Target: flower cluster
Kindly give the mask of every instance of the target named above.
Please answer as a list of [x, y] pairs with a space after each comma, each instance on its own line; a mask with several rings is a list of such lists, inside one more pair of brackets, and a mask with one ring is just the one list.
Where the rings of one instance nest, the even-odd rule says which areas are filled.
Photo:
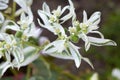
[[[32, 4], [32, 0], [27, 1], [25, 0], [14, 0], [14, 4], [15, 2], [22, 8], [16, 11], [14, 16], [20, 16], [20, 20], [18, 21], [17, 22], [9, 19], [4, 19], [6, 18], [2, 15], [6, 14], [1, 11], [7, 9], [8, 5], [6, 4], [10, 1], [8, 0], [0, 0], [0, 11], [1, 9], [0, 16], [0, 28], [1, 26], [0, 33], [0, 58], [4, 59], [3, 60], [3, 61], [0, 65], [0, 76], [2, 76], [7, 69], [11, 67], [13, 68], [17, 68], [19, 69], [20, 67], [28, 65], [30, 63], [39, 57], [39, 46], [34, 45], [36, 40], [39, 36], [42, 31], [40, 28], [36, 28], [35, 23], [33, 21], [33, 15], [30, 7], [27, 3]], [[13, 32], [14, 33], [9, 33], [9, 32]]]
[[[93, 67], [91, 63], [88, 58], [84, 58], [81, 54], [80, 56], [79, 50], [80, 48], [73, 43], [77, 43], [81, 38], [85, 43], [85, 50], [88, 51], [90, 47], [90, 45], [101, 46], [107, 45], [111, 45], [116, 46], [116, 43], [113, 41], [108, 39], [104, 39], [104, 36], [98, 31], [96, 30], [99, 28], [98, 23], [99, 25], [101, 13], [100, 12], [96, 12], [92, 14], [92, 15], [88, 20], [87, 15], [87, 14], [84, 10], [83, 13], [83, 22], [80, 22], [77, 20], [74, 6], [71, 0], [67, 0], [69, 1], [69, 5], [68, 5], [61, 9], [61, 6], [58, 6], [56, 10], [50, 11], [50, 10], [49, 6], [45, 3], [43, 3], [42, 10], [38, 10], [38, 13], [40, 17], [42, 20], [42, 22], [38, 19], [40, 26], [47, 29], [59, 37], [56, 40], [49, 44], [44, 48], [44, 52], [49, 55], [52, 56], [59, 58], [65, 59], [69, 59], [74, 60], [75, 64], [77, 68], [79, 67], [81, 63], [81, 59], [82, 59], [87, 62], [87, 63], [91, 65], [92, 69]], [[62, 24], [69, 19], [72, 19], [72, 25], [68, 28], [68, 32], [67, 30], [66, 32]], [[89, 33], [93, 33], [101, 35], [100, 36], [100, 38], [99, 38], [88, 36]], [[63, 17], [65, 11], [66, 11], [69, 10], [69, 13], [64, 16]], [[69, 32], [69, 35], [65, 34]]]
[[[66, 59], [74, 60], [76, 66], [78, 69], [80, 65], [82, 60], [86, 61], [93, 69], [93, 66], [89, 60], [89, 59], [82, 56], [79, 52], [80, 47], [76, 46], [75, 43], [77, 43], [81, 38], [85, 43], [85, 50], [88, 51], [91, 45], [99, 46], [110, 45], [116, 46], [116, 44], [113, 40], [105, 39], [102, 33], [96, 30], [99, 28], [98, 23], [99, 25], [101, 13], [100, 12], [96, 12], [92, 14], [92, 15], [88, 20], [87, 16], [87, 12], [83, 11], [83, 22], [79, 22], [76, 17], [75, 9], [72, 1], [68, 0], [69, 4], [63, 8], [59, 5], [56, 10], [51, 11], [49, 7], [46, 3], [43, 3], [42, 10], [38, 10], [38, 14], [41, 18], [37, 20], [40, 26], [47, 29], [53, 33], [53, 34], [58, 36], [56, 40], [52, 42], [45, 45], [44, 44], [40, 46], [38, 44], [39, 39], [41, 40], [43, 39], [39, 37], [42, 30], [39, 28], [37, 28], [33, 20], [34, 18], [31, 8], [31, 7], [33, 0], [13, 0], [13, 12], [10, 11], [10, 7], [8, 6], [9, 0], [0, 0], [0, 59], [4, 62], [0, 63], [0, 77], [5, 73], [7, 69], [11, 67], [20, 69], [19, 68], [27, 65], [38, 58], [40, 54], [38, 53], [42, 50], [45, 54], [55, 57], [59, 58]], [[63, 28], [63, 23], [71, 19], [72, 24], [66, 31], [64, 27]], [[92, 37], [87, 34], [92, 33], [99, 34], [101, 38]], [[21, 9], [16, 10], [16, 4], [15, 6], [16, 2], [20, 8]], [[65, 14], [66, 10], [67, 12], [69, 9], [69, 13]], [[5, 13], [6, 10], [6, 13], [8, 10], [9, 14]], [[44, 40], [48, 38], [43, 37]], [[19, 18], [21, 19], [17, 21], [18, 17]]]

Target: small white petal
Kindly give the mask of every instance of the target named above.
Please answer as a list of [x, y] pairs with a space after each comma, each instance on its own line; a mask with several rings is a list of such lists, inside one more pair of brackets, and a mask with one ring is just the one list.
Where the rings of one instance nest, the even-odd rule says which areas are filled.
[[44, 11], [50, 14], [50, 9], [48, 5], [44, 2], [42, 7], [43, 11]]
[[71, 6], [66, 6], [65, 9], [63, 8], [62, 14], [63, 12], [64, 11], [68, 9], [69, 11], [69, 13], [61, 18], [60, 20], [62, 20], [61, 25], [63, 23], [72, 17], [72, 21], [74, 21], [76, 18], [75, 9], [72, 1], [70, 0], [68, 0], [68, 1], [70, 5]]
[[41, 27], [45, 28], [54, 33], [55, 33], [54, 30], [53, 26], [49, 25], [43, 25], [38, 18], [38, 22]]
[[61, 14], [63, 14], [68, 8], [69, 10], [69, 6], [66, 6], [62, 9]]
[[24, 12], [24, 10], [23, 9], [19, 9], [15, 12], [15, 16], [19, 16], [20, 14]]
[[84, 24], [87, 20], [87, 14], [85, 10], [83, 12], [83, 22]]
[[50, 25], [48, 17], [40, 10], [38, 10], [38, 14], [43, 21], [44, 25]]
[[92, 23], [92, 25], [98, 25], [100, 21], [101, 12], [100, 14], [100, 12], [96, 12], [92, 14], [92, 15], [87, 22], [89, 23], [87, 24]]

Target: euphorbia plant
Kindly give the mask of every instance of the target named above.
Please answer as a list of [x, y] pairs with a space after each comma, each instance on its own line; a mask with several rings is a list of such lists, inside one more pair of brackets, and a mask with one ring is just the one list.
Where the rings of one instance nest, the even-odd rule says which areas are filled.
[[[83, 21], [81, 22], [78, 21], [76, 15], [74, 6], [72, 1], [68, 0], [69, 4], [63, 8], [62, 9], [60, 5], [55, 9], [51, 11], [49, 7], [46, 3], [43, 3], [42, 8], [42, 10], [38, 9], [38, 13], [39, 17], [38, 18], [38, 22], [41, 27], [46, 29], [52, 32], [54, 34], [52, 35], [57, 35], [57, 39], [52, 42], [46, 43], [48, 44], [45, 43], [41, 45], [35, 44], [43, 37], [39, 37], [39, 36], [42, 31], [40, 28], [37, 28], [34, 22], [34, 16], [32, 12], [31, 7], [33, 0], [13, 0], [13, 8], [11, 13], [8, 6], [8, 4], [9, 0], [0, 0], [0, 28], [1, 26], [0, 33], [0, 58], [4, 57], [4, 61], [0, 64], [0, 76], [2, 76], [7, 69], [11, 67], [13, 68], [17, 68], [19, 69], [20, 67], [28, 65], [38, 58], [40, 56], [44, 56], [39, 53], [41, 51], [45, 54], [58, 58], [72, 60], [74, 60], [76, 67], [79, 68], [82, 59], [88, 63], [92, 68], [94, 68], [92, 64], [89, 60], [89, 59], [82, 56], [79, 51], [80, 47], [76, 46], [75, 43], [78, 43], [79, 40], [83, 40], [85, 43], [85, 50], [88, 51], [90, 47], [90, 45], [101, 46], [109, 45], [116, 46], [116, 44], [113, 40], [105, 39], [102, 33], [96, 30], [100, 27], [98, 25], [100, 21], [101, 14], [102, 13], [98, 11], [92, 14], [90, 18], [87, 18], [87, 14], [86, 11], [83, 11]], [[69, 25], [68, 29], [66, 31], [64, 26], [63, 28], [63, 23], [69, 20], [71, 19], [71, 24], [73, 25]], [[90, 33], [94, 33], [100, 35], [100, 38], [92, 37], [88, 35]], [[16, 10], [16, 3], [21, 7], [20, 9]], [[70, 11], [65, 16], [64, 13], [68, 10]], [[11, 17], [10, 15], [4, 12], [10, 12]], [[20, 19], [18, 20], [15, 19], [19, 17]], [[9, 32], [7, 31], [10, 30]], [[70, 34], [65, 34], [68, 33]]]

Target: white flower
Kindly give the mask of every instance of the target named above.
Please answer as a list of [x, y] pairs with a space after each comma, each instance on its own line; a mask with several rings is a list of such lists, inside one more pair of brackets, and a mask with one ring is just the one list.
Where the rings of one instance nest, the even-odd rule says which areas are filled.
[[15, 14], [16, 16], [22, 14], [20, 13], [24, 12], [28, 13], [28, 10], [31, 6], [33, 2], [33, 0], [13, 0], [22, 8], [18, 10], [17, 10]]
[[63, 26], [57, 23], [53, 23], [53, 24], [52, 26], [49, 22], [48, 24], [47, 21], [49, 19], [45, 19], [48, 17], [44, 16], [44, 14], [40, 16], [44, 17], [43, 18], [43, 20], [45, 23], [44, 24], [46, 25], [43, 25], [38, 19], [38, 21], [40, 25], [41, 26], [45, 28], [54, 33], [54, 35], [57, 35], [61, 33], [61, 35], [65, 35], [64, 28], [62, 27]]
[[[74, 8], [74, 7], [71, 0], [69, 0], [70, 7], [69, 5], [64, 7], [65, 8], [61, 9], [61, 6], [58, 6], [56, 10], [53, 10], [51, 13], [50, 10], [49, 6], [45, 3], [43, 3], [43, 7], [42, 5], [43, 10], [38, 10], [38, 13], [43, 22], [42, 24], [40, 21], [39, 19], [38, 21], [40, 25], [41, 26], [47, 29], [52, 32], [56, 35], [58, 35], [58, 32], [63, 32], [64, 29], [63, 29], [61, 24], [68, 20], [69, 19], [74, 15], [75, 17]], [[60, 16], [63, 15], [63, 14], [66, 10], [69, 10], [69, 13], [66, 15], [62, 17]]]
[[[24, 13], [25, 12], [21, 13], [20, 17], [20, 21], [18, 21], [18, 25], [19, 24], [26, 27], [26, 26], [30, 25], [33, 21], [33, 14], [30, 8], [29, 7], [26, 14]], [[27, 14], [27, 16], [25, 15]]]
[[[27, 41], [29, 37], [31, 37], [38, 38], [40, 34], [42, 31], [40, 28], [36, 28], [36, 27], [33, 21], [33, 15], [31, 10], [29, 7], [27, 14], [29, 15], [26, 16], [24, 12], [22, 13], [20, 17], [20, 21], [16, 22], [18, 23], [17, 25], [14, 21], [8, 20], [5, 21], [1, 29], [1, 32], [6, 32], [7, 29], [10, 29], [16, 31], [16, 33], [19, 32], [21, 32], [21, 36], [22, 34], [21, 38], [26, 41]], [[9, 23], [12, 23], [12, 25], [9, 25]]]
[[[50, 10], [49, 6], [45, 3], [43, 3], [43, 7], [42, 5], [43, 10], [38, 10], [38, 11], [39, 16], [41, 14], [45, 14], [46, 18], [47, 16], [49, 20], [47, 21], [50, 23], [55, 23], [53, 22], [59, 23], [60, 19], [61, 20], [64, 22], [70, 18], [72, 17], [69, 17], [68, 19], [68, 16], [67, 19], [63, 17], [65, 17], [69, 15], [71, 14], [69, 13], [61, 18], [60, 18], [63, 13], [68, 9], [69, 9], [69, 6], [65, 6], [62, 10], [61, 7], [62, 6], [58, 6], [56, 10], [53, 10], [51, 13]], [[41, 15], [40, 17], [42, 17]]]
[[0, 10], [3, 10], [7, 8], [8, 7], [7, 2], [8, 4], [9, 0], [0, 0]]
[[[100, 12], [96, 12], [92, 14], [92, 16], [88, 19], [87, 20], [87, 15], [85, 11], [83, 11], [83, 22], [79, 24], [80, 29], [79, 38], [82, 38], [85, 42], [85, 46], [86, 52], [90, 47], [90, 45], [101, 46], [107, 45], [111, 45], [116, 46], [116, 43], [113, 41], [108, 39], [104, 39], [104, 37], [101, 32], [97, 31], [98, 27], [99, 29], [98, 25], [100, 21], [100, 17], [101, 13]], [[86, 35], [90, 33], [92, 33], [99, 34], [101, 38], [97, 38], [88, 36]]]
[[9, 55], [13, 55], [14, 59], [16, 60], [18, 64], [24, 60], [24, 58], [21, 45], [18, 44], [15, 37], [12, 35], [10, 35], [3, 33], [0, 34], [1, 40], [4, 42], [1, 42], [1, 47], [0, 47], [2, 51], [4, 50], [5, 57], [8, 62], [11, 62], [11, 56]]
[[60, 19], [64, 21], [61, 23], [63, 23], [72, 17], [72, 21], [76, 19], [76, 15], [74, 5], [72, 1], [73, 0], [68, 0], [69, 4], [69, 9], [68, 7], [69, 11], [69, 14], [68, 14]]
[[[17, 38], [15, 37], [12, 35], [11, 35], [4, 33], [0, 33], [0, 40], [3, 42], [0, 42], [0, 58], [3, 57], [5, 57], [6, 61], [4, 61], [4, 62], [0, 64], [1, 65], [0, 68], [0, 76], [2, 76], [6, 70], [10, 67], [14, 68], [15, 67], [19, 69], [20, 67], [25, 66], [32, 62], [38, 58], [40, 54], [39, 55], [39, 50], [36, 48], [31, 46], [27, 46], [27, 47], [20, 43], [22, 42], [17, 39], [19, 38], [15, 39]], [[12, 55], [13, 57], [10, 56]]]
[[21, 14], [20, 21], [18, 21], [18, 24], [20, 24], [20, 28], [22, 29], [18, 30], [23, 32], [23, 37], [25, 37], [26, 35], [27, 39], [30, 37], [38, 38], [40, 34], [42, 31], [40, 28], [36, 28], [36, 27], [33, 21], [33, 15], [31, 9], [29, 8], [27, 13], [28, 15], [27, 17], [24, 12]]
[[119, 80], [120, 80], [120, 69], [116, 68], [112, 70], [112, 76], [118, 79]]
[[98, 75], [98, 73], [94, 73], [90, 78], [90, 80], [99, 80]]
[[76, 66], [78, 69], [81, 63], [81, 59], [83, 59], [85, 61], [93, 68], [92, 64], [91, 63], [88, 58], [85, 58], [80, 55], [79, 50], [78, 52], [79, 47], [76, 46], [72, 43], [68, 41], [62, 40], [57, 40], [49, 44], [44, 48], [43, 52], [49, 55], [57, 58], [66, 59], [74, 60]]

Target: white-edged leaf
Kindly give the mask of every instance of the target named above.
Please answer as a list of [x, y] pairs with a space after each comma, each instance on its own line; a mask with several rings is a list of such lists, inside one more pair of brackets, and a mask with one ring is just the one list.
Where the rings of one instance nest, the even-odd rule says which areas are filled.
[[[14, 21], [10, 20], [6, 20], [3, 25], [1, 29], [1, 32], [5, 32], [8, 28], [9, 29], [16, 31], [19, 31], [20, 29], [20, 28]], [[9, 23], [12, 23], [10, 26]]]
[[42, 32], [42, 29], [36, 27], [34, 23], [32, 23], [28, 26], [30, 27], [26, 27], [28, 28], [24, 30], [23, 34], [27, 36], [28, 38], [31, 37], [38, 38]]
[[70, 42], [69, 43], [69, 47], [70, 53], [71, 53], [73, 58], [75, 62], [76, 67], [79, 68], [79, 67], [81, 63], [81, 56], [78, 50], [80, 48], [76, 46]]
[[26, 0], [14, 0], [25, 12], [29, 11], [27, 9], [27, 5], [25, 1]]
[[59, 40], [55, 41], [47, 45], [43, 51], [43, 53], [44, 53], [51, 56], [58, 58], [65, 59], [70, 59], [71, 60], [72, 59], [73, 61], [73, 55], [72, 57], [71, 52], [70, 54], [67, 48], [66, 48], [64, 44], [65, 44], [65, 40]]
[[88, 58], [83, 57], [82, 59], [89, 64], [92, 68], [93, 69], [94, 69], [93, 65]]
[[116, 42], [113, 41], [109, 39], [104, 39], [100, 38], [90, 37], [88, 35], [88, 38], [91, 44], [97, 46], [103, 46], [107, 45], [116, 46], [117, 45]]
[[101, 38], [104, 39], [104, 36], [101, 32], [97, 31], [92, 31], [89, 33], [94, 33], [100, 35]]
[[10, 1], [8, 0], [0, 0], [0, 2], [4, 3], [8, 3]]
[[64, 51], [60, 53], [56, 52], [49, 54], [47, 55], [51, 55], [50, 56], [62, 59], [74, 60], [72, 55], [66, 50], [64, 50]]
[[50, 54], [56, 52], [61, 53], [65, 48], [64, 43], [65, 45], [65, 40], [57, 40], [49, 44], [45, 47], [43, 51], [48, 54]]
[[36, 48], [30, 46], [28, 47], [27, 47], [23, 49], [24, 59], [19, 65], [15, 59], [13, 61], [14, 66], [19, 68], [20, 65], [20, 67], [25, 66], [31, 63], [38, 58], [40, 54], [39, 53]]
[[0, 11], [0, 24], [4, 22], [4, 17]]
[[0, 66], [0, 77], [2, 77], [4, 73], [5, 73], [8, 68], [12, 67], [12, 63], [11, 65], [10, 63], [6, 61], [6, 62], [1, 63]]
[[87, 34], [86, 36], [83, 32], [83, 37], [82, 38], [85, 42], [85, 50], [88, 51], [90, 47], [90, 42], [87, 36]]
[[27, 47], [23, 50], [24, 56], [24, 60], [21, 64], [21, 66], [25, 66], [31, 63], [35, 60], [40, 56], [40, 54], [37, 50], [36, 48], [32, 47]]
[[90, 18], [89, 18], [87, 22], [89, 23], [87, 24], [91, 23], [90, 24], [92, 23], [92, 25], [98, 25], [100, 21], [101, 12], [96, 12], [92, 14]]
[[48, 5], [44, 2], [42, 6], [43, 11], [44, 11], [50, 14], [50, 9]]
[[87, 20], [87, 14], [85, 10], [83, 12], [83, 22], [84, 24]]
[[38, 10], [38, 14], [43, 21], [44, 25], [50, 25], [49, 20], [47, 16], [48, 15], [44, 15], [46, 14], [42, 11], [40, 10]]
[[3, 10], [7, 8], [9, 6], [7, 4], [0, 1], [0, 10]]

